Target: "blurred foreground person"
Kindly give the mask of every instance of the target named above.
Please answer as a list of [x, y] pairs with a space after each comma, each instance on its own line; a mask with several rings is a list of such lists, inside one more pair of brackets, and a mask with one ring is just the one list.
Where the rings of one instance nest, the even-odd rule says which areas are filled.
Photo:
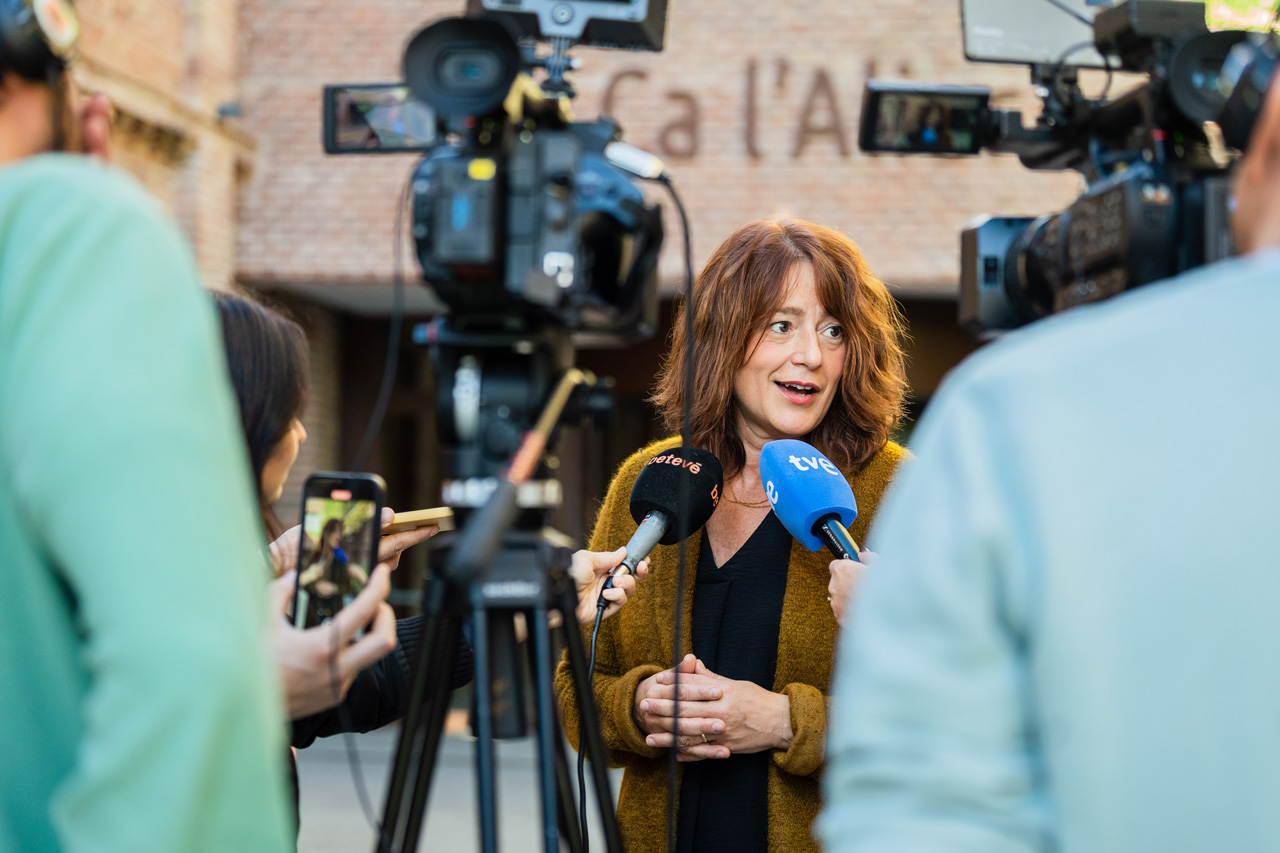
[[0, 851], [272, 851], [292, 848], [283, 763], [285, 730], [278, 684], [270, 658], [256, 505], [213, 311], [183, 236], [135, 182], [83, 154], [105, 152], [109, 121], [104, 100], [80, 106], [65, 65], [78, 30], [66, 3], [18, 1], [0, 9], [0, 561], [0, 768]]
[[913, 437], [918, 460], [890, 493], [871, 541], [881, 560], [866, 575], [841, 649], [821, 828], [830, 850], [1109, 853], [1201, 851], [1280, 851], [1280, 675], [1273, 660], [1280, 645], [1280, 568], [1274, 535], [1280, 462], [1280, 139], [1280, 87], [1273, 82], [1238, 178], [1235, 235], [1242, 256], [1043, 322], [979, 353], [948, 380]]

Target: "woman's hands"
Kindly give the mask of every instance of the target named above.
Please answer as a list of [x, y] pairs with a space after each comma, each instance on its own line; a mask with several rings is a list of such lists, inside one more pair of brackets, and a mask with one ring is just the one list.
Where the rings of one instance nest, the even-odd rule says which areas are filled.
[[679, 666], [679, 721], [674, 718], [675, 677], [672, 670], [662, 671], [642, 681], [637, 687], [635, 697], [635, 715], [637, 723], [648, 734], [646, 742], [650, 747], [678, 748], [678, 760], [684, 762], [727, 757], [733, 753], [749, 753], [788, 748], [794, 736], [790, 722], [790, 699], [785, 695], [766, 690], [751, 682], [728, 679], [713, 673], [692, 655], [687, 655]]
[[[295, 573], [289, 572], [272, 582], [270, 589], [273, 651], [284, 689], [286, 709], [290, 721], [334, 707], [343, 700], [357, 674], [395, 649], [397, 640], [394, 613], [385, 601], [390, 589], [390, 567], [381, 563], [373, 573], [363, 591], [326, 624], [305, 630], [296, 629], [288, 620], [288, 610], [296, 589]], [[366, 633], [353, 643], [356, 633], [367, 627]]]
[[598, 601], [602, 593], [609, 604], [604, 613], [606, 618], [617, 612], [636, 589], [636, 579], [648, 576], [649, 560], [645, 559], [637, 566], [635, 576], [622, 572], [614, 575], [612, 589], [602, 590], [610, 572], [626, 558], [626, 547], [610, 552], [593, 552], [581, 550], [574, 553], [569, 571], [575, 582], [578, 594], [577, 620], [583, 624], [593, 624], [598, 610]]
[[[439, 532], [439, 527], [432, 525], [424, 527], [403, 531], [381, 537], [379, 544], [379, 561], [386, 564], [392, 569], [396, 568], [401, 554], [405, 550], [430, 538]], [[287, 530], [268, 546], [271, 563], [276, 578], [296, 568], [298, 557], [298, 550], [301, 539], [301, 528], [299, 524]], [[395, 513], [390, 507], [383, 507], [380, 525], [384, 528], [391, 524]]]

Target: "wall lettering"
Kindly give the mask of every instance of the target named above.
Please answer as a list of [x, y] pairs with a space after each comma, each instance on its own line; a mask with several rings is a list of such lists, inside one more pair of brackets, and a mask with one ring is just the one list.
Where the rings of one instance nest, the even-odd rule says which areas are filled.
[[[833, 137], [841, 157], [847, 157], [849, 153], [847, 140], [837, 99], [826, 69], [819, 67], [815, 71], [813, 80], [803, 106], [797, 127], [792, 154], [793, 159], [800, 157], [812, 139], [818, 137]], [[825, 115], [825, 121], [818, 124], [815, 120], [815, 111]]]
[[[861, 79], [842, 81], [825, 66], [794, 66], [785, 59], [748, 57], [743, 68], [741, 117], [742, 151], [755, 162], [788, 155], [794, 160], [824, 148], [845, 159], [851, 155], [850, 134], [856, 134], [863, 82], [887, 67], [896, 71], [899, 78], [910, 78], [912, 70], [908, 61], [879, 57], [868, 58], [860, 69]], [[684, 89], [667, 89], [661, 93], [667, 107], [656, 115], [640, 113], [628, 120], [633, 134], [627, 140], [662, 157], [685, 159], [698, 156], [702, 132], [702, 94]], [[615, 118], [620, 99], [630, 87], [641, 88], [651, 84], [649, 72], [636, 68], [623, 68], [609, 77], [601, 101], [602, 114]], [[764, 140], [775, 137], [761, 129], [762, 115], [778, 116], [780, 106], [792, 131], [790, 151], [769, 150]], [[635, 135], [637, 119], [647, 128], [648, 137]], [[645, 103], [654, 103], [653, 91], [646, 93]], [[718, 110], [712, 114], [717, 117], [724, 114]]]

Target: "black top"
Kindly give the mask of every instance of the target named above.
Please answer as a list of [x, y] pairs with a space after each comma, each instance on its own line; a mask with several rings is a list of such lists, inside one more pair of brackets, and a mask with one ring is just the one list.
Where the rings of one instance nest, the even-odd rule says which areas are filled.
[[[792, 538], [771, 511], [739, 550], [723, 565], [717, 567], [704, 530], [696, 572], [692, 616], [692, 650], [712, 672], [730, 679], [750, 681], [768, 690], [773, 690], [780, 624]], [[679, 805], [677, 847], [679, 853], [745, 852], [767, 851], [767, 774], [771, 753], [766, 751], [752, 754], [733, 754], [727, 759], [710, 759], [685, 765]]]

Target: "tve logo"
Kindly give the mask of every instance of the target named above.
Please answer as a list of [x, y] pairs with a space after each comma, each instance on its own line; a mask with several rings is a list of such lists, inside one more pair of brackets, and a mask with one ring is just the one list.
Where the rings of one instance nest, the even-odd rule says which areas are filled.
[[771, 479], [766, 484], [765, 488], [767, 497], [771, 505], [776, 505], [779, 497], [777, 488]]
[[820, 469], [825, 471], [829, 474], [838, 477], [842, 476], [838, 468], [824, 456], [802, 457], [791, 455], [787, 460], [800, 471], [807, 471]]

